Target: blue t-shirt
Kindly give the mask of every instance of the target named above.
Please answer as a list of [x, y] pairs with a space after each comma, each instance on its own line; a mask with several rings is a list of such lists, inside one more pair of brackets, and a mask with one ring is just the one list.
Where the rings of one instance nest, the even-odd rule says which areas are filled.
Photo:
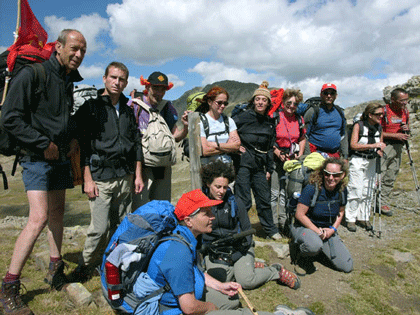
[[[340, 207], [346, 205], [347, 201], [347, 188], [344, 189], [344, 199], [343, 197], [340, 203], [340, 198], [341, 192], [337, 189], [331, 192], [322, 187], [320, 192], [316, 203], [314, 207], [309, 209], [307, 213], [307, 217], [318, 227], [327, 227], [331, 226], [335, 222], [338, 215], [340, 211]], [[302, 191], [301, 195], [298, 202], [310, 207], [313, 195], [315, 194], [315, 185], [309, 183]]]
[[343, 124], [343, 119], [338, 111], [334, 106], [331, 110], [327, 110], [322, 106], [320, 106], [319, 111], [318, 119], [316, 124], [312, 125], [311, 121], [308, 122], [311, 124], [307, 131], [308, 138], [309, 142], [319, 148], [328, 150], [334, 152], [340, 148], [340, 144], [341, 138], [343, 134], [342, 130]]
[[161, 304], [175, 308], [162, 313], [165, 314], [178, 314], [182, 313], [179, 307], [177, 296], [187, 293], [194, 292], [195, 296], [198, 300], [202, 298], [205, 286], [204, 273], [198, 268], [196, 251], [197, 241], [191, 232], [187, 227], [179, 225], [172, 233], [179, 233], [185, 240], [191, 244], [191, 249], [184, 243], [177, 241], [170, 240], [160, 244], [153, 254], [150, 261], [147, 272], [154, 281], [161, 286], [164, 286], [167, 282], [172, 289], [168, 292], [164, 293], [160, 302]]

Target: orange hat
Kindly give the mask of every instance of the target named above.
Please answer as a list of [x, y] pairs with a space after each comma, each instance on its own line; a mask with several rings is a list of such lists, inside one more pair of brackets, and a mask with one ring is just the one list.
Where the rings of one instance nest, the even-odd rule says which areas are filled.
[[207, 197], [199, 188], [189, 192], [182, 195], [177, 204], [174, 212], [180, 222], [183, 220], [188, 216], [189, 216], [201, 208], [205, 207], [209, 207], [220, 204], [224, 200], [212, 200]]

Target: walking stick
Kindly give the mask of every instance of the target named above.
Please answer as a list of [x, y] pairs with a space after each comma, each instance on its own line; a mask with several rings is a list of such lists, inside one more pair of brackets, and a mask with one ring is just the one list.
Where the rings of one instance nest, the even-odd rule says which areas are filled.
[[415, 169], [413, 160], [411, 154], [408, 140], [405, 141], [405, 142], [407, 153], [409, 158], [409, 162], [411, 169], [415, 186], [416, 191], [419, 205], [420, 207], [420, 189]]
[[379, 237], [380, 239], [382, 230], [381, 229], [381, 158], [379, 155], [376, 159], [375, 171], [376, 175], [376, 185], [374, 195], [374, 205], [372, 231], [372, 236], [374, 235], [376, 231], [375, 226], [375, 222], [377, 206], [378, 206], [379, 210], [379, 224], [378, 239]]
[[245, 301], [249, 308], [252, 313], [252, 314], [257, 315], [258, 315], [258, 314], [254, 306], [252, 305], [243, 291], [241, 287], [239, 290], [238, 288], [238, 291], [241, 296]]

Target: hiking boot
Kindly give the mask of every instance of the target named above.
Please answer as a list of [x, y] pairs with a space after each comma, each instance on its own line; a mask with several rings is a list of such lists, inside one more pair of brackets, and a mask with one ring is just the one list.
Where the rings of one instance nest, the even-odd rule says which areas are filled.
[[366, 231], [371, 231], [373, 228], [370, 222], [371, 221], [358, 221], [359, 226], [366, 229]]
[[3, 308], [4, 314], [11, 315], [33, 315], [33, 312], [29, 308], [23, 301], [20, 294], [21, 284], [19, 280], [8, 283], [5, 283], [3, 280], [2, 287], [0, 293], [0, 300], [2, 304]]
[[92, 269], [85, 265], [78, 265], [69, 276], [69, 282], [73, 282], [71, 283], [77, 282], [84, 283], [90, 280], [92, 277], [93, 276], [91, 270]]
[[355, 222], [349, 222], [348, 221], [347, 226], [348, 231], [352, 232], [356, 232], [357, 229], [356, 226]]
[[299, 276], [305, 276], [305, 275], [314, 273], [317, 270], [313, 263], [313, 261], [309, 258], [305, 258], [299, 257], [294, 267], [294, 272]]
[[300, 286], [300, 280], [298, 276], [292, 272], [286, 269], [280, 264], [272, 264], [274, 265], [270, 265], [275, 268], [279, 271], [279, 274], [280, 278], [276, 280], [278, 284], [282, 284], [287, 286], [291, 288], [292, 289], [297, 290]]
[[302, 307], [297, 308], [294, 310], [293, 310], [289, 307], [286, 305], [278, 305], [275, 309], [274, 314], [277, 315], [315, 315], [310, 309]]
[[44, 277], [44, 282], [50, 285], [52, 290], [53, 289], [60, 291], [66, 285], [70, 282], [68, 280], [64, 273], [64, 268], [67, 267], [63, 260], [60, 260], [56, 262], [50, 262], [49, 267], [49, 269], [45, 278]]

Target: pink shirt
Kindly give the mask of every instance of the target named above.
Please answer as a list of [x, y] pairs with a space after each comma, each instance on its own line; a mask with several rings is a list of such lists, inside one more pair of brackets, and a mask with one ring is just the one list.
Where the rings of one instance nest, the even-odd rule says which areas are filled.
[[[285, 115], [283, 111], [279, 111], [279, 122], [276, 127], [276, 142], [280, 148], [290, 148], [291, 143], [298, 143], [299, 138], [301, 137], [301, 133], [298, 120], [295, 115], [289, 117]], [[302, 130], [302, 136], [306, 133], [305, 129]], [[303, 117], [302, 122], [304, 125]]]

